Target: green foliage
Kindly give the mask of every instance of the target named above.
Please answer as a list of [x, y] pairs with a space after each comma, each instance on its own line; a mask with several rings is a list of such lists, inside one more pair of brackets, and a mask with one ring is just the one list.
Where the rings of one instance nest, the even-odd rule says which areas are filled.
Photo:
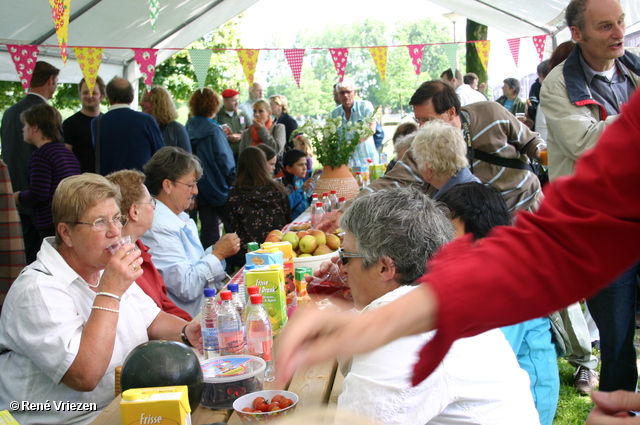
[[587, 417], [594, 405], [590, 397], [581, 395], [577, 391], [573, 385], [575, 368], [569, 364], [566, 359], [561, 358], [557, 360], [560, 373], [560, 380], [561, 385], [558, 406], [554, 420], [553, 425], [584, 425]]
[[[230, 49], [241, 48], [237, 27], [243, 15], [239, 15], [190, 45], [185, 49], [178, 52], [169, 59], [156, 67], [154, 78], [154, 84], [163, 86], [171, 93], [175, 101], [180, 102], [187, 101], [197, 86], [194, 69], [191, 63], [187, 49], [213, 49], [213, 52], [207, 77], [205, 83], [205, 87], [210, 87], [219, 93], [227, 88], [241, 89], [246, 83], [236, 52], [223, 49]], [[140, 79], [140, 89], [144, 90], [144, 81]]]
[[[479, 83], [488, 81], [488, 75], [481, 62], [474, 43], [466, 43], [466, 72], [472, 72], [478, 75], [479, 79]], [[466, 26], [466, 34], [467, 40], [486, 40], [488, 33], [488, 27], [468, 19]]]

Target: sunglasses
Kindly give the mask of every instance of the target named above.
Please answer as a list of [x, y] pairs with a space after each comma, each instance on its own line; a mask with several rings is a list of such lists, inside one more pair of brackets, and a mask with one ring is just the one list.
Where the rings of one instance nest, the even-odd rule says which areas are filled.
[[347, 265], [350, 258], [363, 258], [363, 255], [356, 253], [347, 252], [342, 248], [338, 251], [339, 255], [339, 259], [343, 265]]

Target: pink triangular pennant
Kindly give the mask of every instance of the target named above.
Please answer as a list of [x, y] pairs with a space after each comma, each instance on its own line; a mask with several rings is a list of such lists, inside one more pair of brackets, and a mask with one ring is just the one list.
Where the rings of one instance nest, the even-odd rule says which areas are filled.
[[8, 51], [14, 64], [21, 83], [26, 92], [30, 85], [39, 52], [39, 49], [37, 45], [13, 45], [7, 44]]
[[144, 78], [145, 85], [149, 88], [151, 87], [155, 71], [157, 57], [157, 53], [158, 49], [144, 48], [133, 48], [135, 61], [138, 63], [142, 77]]
[[547, 35], [541, 35], [539, 36], [533, 36], [533, 41], [537, 52], [539, 56], [539, 60], [542, 61], [544, 52]]
[[515, 38], [513, 39], [509, 39], [507, 40], [509, 47], [510, 50], [515, 63], [516, 67], [518, 67], [519, 54], [520, 44], [520, 38]]
[[334, 65], [339, 77], [339, 81], [342, 82], [344, 77], [348, 58], [348, 48], [331, 48], [329, 49]]
[[410, 45], [406, 47], [408, 47], [410, 56], [415, 69], [416, 75], [420, 75], [421, 70], [422, 60], [424, 45]]
[[287, 61], [290, 67], [298, 87], [300, 89], [300, 79], [305, 49], [285, 49], [284, 52]]

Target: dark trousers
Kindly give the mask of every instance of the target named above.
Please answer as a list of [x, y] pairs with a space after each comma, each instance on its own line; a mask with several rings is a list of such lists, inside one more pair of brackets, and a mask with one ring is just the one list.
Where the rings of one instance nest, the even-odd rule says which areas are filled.
[[30, 214], [19, 214], [20, 218], [25, 248], [26, 261], [28, 265], [37, 259], [36, 258], [41, 246], [42, 240], [38, 231], [34, 223], [34, 217]]
[[225, 231], [229, 233], [234, 231], [231, 226], [228, 212], [225, 205], [216, 207], [209, 205], [200, 203], [198, 207], [198, 214], [201, 225], [201, 231], [200, 238], [203, 248], [206, 249], [216, 243], [220, 237], [220, 232], [219, 227], [221, 221], [225, 227]]
[[640, 263], [628, 270], [609, 286], [587, 301], [588, 308], [599, 330], [600, 336], [601, 362], [600, 382], [599, 389], [603, 391], [611, 391], [620, 390], [635, 391], [638, 379], [638, 373], [636, 361], [636, 350], [634, 344], [634, 337], [636, 325], [636, 295], [637, 289], [636, 280], [640, 272]]

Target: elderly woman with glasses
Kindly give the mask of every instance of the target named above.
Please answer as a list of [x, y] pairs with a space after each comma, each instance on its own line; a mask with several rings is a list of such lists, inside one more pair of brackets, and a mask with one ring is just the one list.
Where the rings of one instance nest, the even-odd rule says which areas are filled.
[[204, 300], [203, 291], [205, 287], [222, 288], [222, 280], [226, 277], [224, 259], [237, 253], [240, 248], [240, 238], [234, 233], [227, 233], [216, 243], [205, 250], [199, 239], [196, 224], [185, 211], [190, 205], [192, 198], [198, 194], [198, 181], [203, 175], [202, 165], [197, 157], [175, 147], [166, 147], [159, 150], [145, 166], [146, 184], [157, 203], [152, 226], [141, 238], [153, 257], [153, 262], [163, 277], [171, 299], [181, 308], [192, 316], [197, 315]]
[[[22, 424], [42, 423], [55, 424], [89, 423], [113, 400], [115, 367], [121, 365], [134, 347], [151, 339], [161, 339], [181, 341], [201, 347], [199, 325], [162, 312], [155, 304], [134, 282], [143, 274], [141, 252], [132, 244], [119, 245], [122, 227], [128, 222], [120, 209], [120, 193], [117, 187], [101, 176], [94, 174], [83, 174], [63, 179], [55, 193], [52, 205], [56, 236], [45, 239], [36, 261], [26, 267], [9, 290], [2, 312], [0, 331], [0, 406], [12, 406], [11, 402], [21, 400], [49, 405], [51, 409], [29, 409], [22, 405], [10, 412]], [[96, 403], [89, 410], [55, 409], [53, 402], [84, 403]]]
[[156, 204], [156, 200], [150, 194], [144, 183], [145, 175], [137, 170], [123, 170], [107, 175], [108, 180], [119, 187], [122, 196], [121, 209], [128, 215], [128, 221], [121, 231], [123, 236], [128, 236], [141, 252], [143, 275], [136, 280], [137, 285], [148, 295], [153, 299], [157, 306], [167, 313], [175, 315], [188, 321], [192, 320], [191, 316], [181, 308], [177, 307], [167, 294], [167, 289], [162, 276], [152, 262], [148, 247], [144, 245], [140, 239], [152, 226]]

